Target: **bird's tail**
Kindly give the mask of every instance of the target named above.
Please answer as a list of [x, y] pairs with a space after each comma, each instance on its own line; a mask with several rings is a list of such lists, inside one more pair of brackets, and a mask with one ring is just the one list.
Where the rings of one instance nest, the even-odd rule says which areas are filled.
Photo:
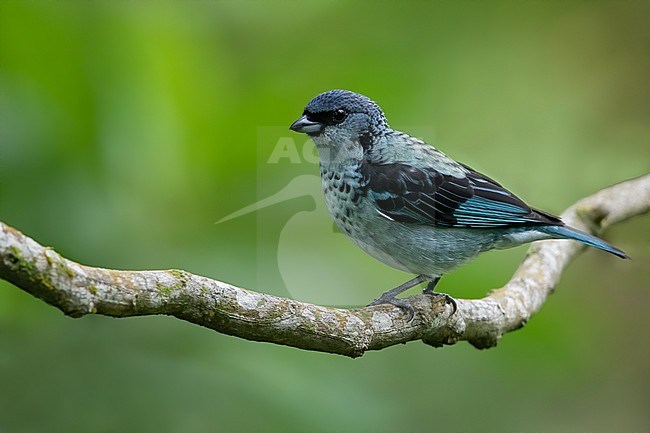
[[576, 240], [585, 244], [605, 251], [627, 260], [629, 257], [626, 253], [603, 240], [597, 237], [567, 226], [544, 226], [541, 231], [558, 238], [560, 238]]

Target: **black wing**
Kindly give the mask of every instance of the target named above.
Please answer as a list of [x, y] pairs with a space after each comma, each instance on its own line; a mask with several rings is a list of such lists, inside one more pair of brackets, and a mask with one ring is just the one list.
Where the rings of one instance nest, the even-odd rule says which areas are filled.
[[463, 227], [482, 228], [531, 225], [557, 225], [562, 223], [559, 218], [531, 208], [516, 196], [488, 177], [477, 172], [466, 166], [466, 177], [459, 178], [443, 174], [432, 168], [418, 168], [399, 163], [389, 164], [379, 164], [365, 163], [360, 166], [365, 193], [376, 203], [377, 210], [389, 218], [399, 222], [430, 224], [441, 227]]

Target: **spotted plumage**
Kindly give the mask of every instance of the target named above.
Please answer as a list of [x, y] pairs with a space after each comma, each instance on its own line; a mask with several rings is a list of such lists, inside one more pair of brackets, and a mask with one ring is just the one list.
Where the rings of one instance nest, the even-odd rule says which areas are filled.
[[[440, 277], [487, 250], [512, 247], [535, 240], [555, 238], [573, 239], [625, 258], [626, 254], [600, 239], [567, 226], [557, 217], [529, 206], [514, 194], [492, 179], [452, 159], [432, 146], [403, 132], [392, 130], [378, 105], [365, 96], [343, 90], [334, 90], [318, 95], [308, 103], [301, 118], [292, 124], [291, 129], [311, 136], [319, 152], [321, 178], [327, 207], [338, 227], [367, 253], [390, 266], [419, 275], [412, 282], [431, 281], [431, 291]], [[394, 296], [412, 286], [407, 283], [384, 294], [375, 303], [387, 302], [403, 306]]]

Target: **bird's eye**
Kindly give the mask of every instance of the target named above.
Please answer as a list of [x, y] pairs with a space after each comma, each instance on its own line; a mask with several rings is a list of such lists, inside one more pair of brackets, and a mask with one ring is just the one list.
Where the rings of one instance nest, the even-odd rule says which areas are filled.
[[311, 121], [320, 123], [320, 124], [328, 126], [336, 125], [342, 122], [346, 119], [349, 114], [345, 109], [336, 109], [338, 110], [315, 111], [305, 110], [303, 114]]
[[348, 115], [348, 111], [341, 109], [337, 109], [339, 110], [335, 110], [332, 114], [332, 120], [337, 124], [342, 122], [346, 119]]

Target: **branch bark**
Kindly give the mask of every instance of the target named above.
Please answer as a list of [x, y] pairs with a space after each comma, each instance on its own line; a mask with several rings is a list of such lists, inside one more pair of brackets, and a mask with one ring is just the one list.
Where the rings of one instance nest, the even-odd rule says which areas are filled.
[[[457, 299], [458, 312], [452, 315], [452, 309], [443, 298], [418, 295], [408, 298], [416, 313], [411, 322], [403, 311], [389, 304], [348, 310], [319, 306], [251, 291], [180, 270], [144, 271], [124, 271], [85, 266], [62, 257], [52, 249], [41, 245], [0, 221], [0, 277], [73, 317], [95, 314], [122, 317], [161, 314], [173, 316], [220, 332], [250, 340], [267, 342], [355, 357], [361, 356], [365, 352], [419, 339], [435, 347], [464, 340], [479, 348], [493, 347], [503, 334], [521, 328], [534, 313], [538, 311], [557, 284], [564, 269], [585, 247], [573, 241], [541, 241], [533, 244], [523, 262], [510, 281], [503, 287], [478, 300]], [[591, 233], [598, 233], [611, 225], [650, 211], [650, 174], [606, 188], [578, 202], [563, 213], [562, 218], [567, 224]]]

